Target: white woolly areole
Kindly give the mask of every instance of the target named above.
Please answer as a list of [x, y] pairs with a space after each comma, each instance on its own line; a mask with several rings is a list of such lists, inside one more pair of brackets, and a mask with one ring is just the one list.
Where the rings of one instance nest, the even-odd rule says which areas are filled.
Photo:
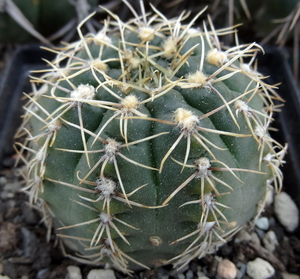
[[91, 100], [94, 98], [95, 94], [95, 88], [91, 85], [88, 84], [84, 85], [82, 84], [78, 86], [77, 89], [71, 92], [70, 97], [73, 99], [78, 99]]
[[113, 256], [113, 253], [110, 247], [110, 242], [108, 238], [104, 239], [103, 243], [105, 246], [101, 249], [100, 253], [101, 251], [101, 255], [109, 257]]
[[164, 50], [163, 56], [168, 59], [170, 58], [176, 53], [177, 49], [177, 44], [176, 40], [172, 37], [170, 37], [164, 42], [163, 46], [163, 50]]
[[95, 36], [96, 42], [101, 43], [99, 44], [104, 43], [110, 44], [111, 42], [111, 40], [102, 30], [98, 32]]
[[207, 54], [206, 59], [208, 63], [219, 67], [226, 63], [228, 60], [227, 55], [226, 53], [215, 48], [215, 49], [210, 50]]
[[196, 168], [197, 166], [198, 173], [196, 177], [199, 178], [201, 178], [209, 176], [211, 172], [209, 169], [211, 166], [209, 159], [205, 157], [202, 157], [198, 159], [195, 161]]
[[266, 129], [264, 127], [257, 125], [254, 130], [255, 135], [259, 138], [262, 139], [266, 136]]
[[47, 131], [50, 132], [54, 132], [58, 130], [62, 127], [62, 124], [60, 120], [59, 119], [55, 119], [51, 121], [47, 127]]
[[141, 27], [139, 30], [139, 37], [141, 40], [150, 41], [154, 39], [155, 34], [155, 30], [153, 28], [149, 27]]
[[91, 65], [96, 68], [103, 71], [104, 72], [108, 71], [107, 70], [107, 64], [100, 59], [98, 58], [96, 59], [93, 61], [92, 61]]
[[119, 149], [119, 143], [113, 139], [107, 139], [107, 144], [105, 146], [105, 153], [108, 157], [113, 158], [115, 156]]
[[174, 121], [180, 129], [186, 131], [184, 132], [190, 133], [194, 132], [196, 126], [199, 122], [199, 120], [197, 116], [195, 115], [190, 111], [182, 108], [179, 108], [175, 111], [173, 119]]
[[131, 69], [135, 69], [139, 67], [140, 64], [140, 60], [138, 58], [134, 56], [132, 51], [130, 49], [126, 49], [124, 52], [124, 59], [127, 61], [128, 65]]
[[209, 207], [213, 207], [214, 205], [214, 201], [213, 194], [211, 193], [206, 193], [208, 194], [204, 194], [204, 198], [203, 199], [205, 204]]
[[201, 84], [206, 84], [207, 80], [207, 76], [202, 72], [198, 70], [194, 73], [188, 74], [187, 78], [187, 82], [190, 83], [197, 83], [203, 85]]
[[256, 71], [252, 69], [250, 65], [246, 63], [241, 63], [240, 66], [241, 70], [248, 73], [257, 73]]
[[97, 180], [97, 184], [96, 189], [97, 190], [101, 191], [101, 196], [105, 198], [105, 199], [109, 199], [115, 194], [116, 184], [113, 180], [103, 177], [102, 179]]
[[140, 63], [140, 60], [136, 57], [132, 57], [132, 58], [128, 60], [128, 63], [131, 69], [135, 69], [139, 67]]
[[139, 103], [139, 102], [138, 98], [134, 95], [130, 95], [126, 96], [123, 100], [122, 98], [121, 104], [123, 107], [123, 108], [128, 110], [131, 109], [136, 109], [138, 107]]
[[241, 112], [242, 111], [246, 113], [247, 115], [249, 112], [250, 108], [247, 103], [241, 100], [236, 100], [234, 103], [234, 107], [237, 111]]
[[100, 217], [100, 221], [104, 224], [107, 224], [108, 223], [110, 219], [109, 215], [103, 212], [101, 212], [99, 216]]

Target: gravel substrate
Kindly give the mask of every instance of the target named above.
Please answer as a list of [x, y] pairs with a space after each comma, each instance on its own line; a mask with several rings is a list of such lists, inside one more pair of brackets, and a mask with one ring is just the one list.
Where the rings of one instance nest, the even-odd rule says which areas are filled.
[[42, 215], [36, 208], [29, 205], [27, 194], [21, 191], [22, 181], [18, 176], [18, 169], [13, 168], [14, 158], [5, 158], [3, 163], [4, 167], [0, 172], [0, 274], [0, 278], [20, 279], [78, 279], [82, 278], [95, 279], [133, 278], [150, 279], [185, 279], [204, 278], [226, 279], [243, 278], [262, 279], [267, 278], [300, 279], [296, 274], [300, 274], [300, 250], [299, 227], [293, 232], [288, 232], [279, 222], [274, 212], [273, 202], [266, 208], [254, 227], [250, 225], [238, 233], [233, 240], [221, 247], [217, 253], [193, 261], [179, 272], [172, 270], [172, 266], [166, 266], [150, 270], [137, 272], [131, 277], [118, 272], [107, 266], [88, 266], [63, 257], [55, 235], [52, 230], [49, 243], [47, 240], [47, 229], [42, 222]]

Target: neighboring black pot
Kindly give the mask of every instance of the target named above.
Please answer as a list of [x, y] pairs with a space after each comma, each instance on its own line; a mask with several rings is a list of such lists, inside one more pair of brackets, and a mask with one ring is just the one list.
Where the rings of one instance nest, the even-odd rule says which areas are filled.
[[[300, 209], [300, 109], [300, 92], [296, 85], [290, 68], [286, 60], [282, 51], [274, 48], [267, 49], [265, 54], [258, 57], [259, 71], [268, 77], [268, 83], [273, 84], [281, 82], [279, 87], [278, 94], [286, 101], [281, 113], [276, 113], [273, 127], [277, 128], [280, 130], [272, 135], [278, 141], [283, 144], [287, 142], [289, 146], [288, 153], [285, 158], [286, 162], [282, 169], [284, 173], [284, 190], [290, 194]], [[31, 88], [28, 76], [30, 71], [41, 69], [46, 67], [45, 63], [42, 58], [50, 60], [53, 58], [53, 54], [41, 49], [36, 46], [26, 46], [16, 50], [9, 65], [7, 65], [0, 87], [0, 169], [6, 166], [4, 158], [8, 158], [14, 154], [14, 150], [12, 147], [16, 130], [21, 123], [20, 117], [23, 113], [22, 106], [22, 92], [31, 92]]]

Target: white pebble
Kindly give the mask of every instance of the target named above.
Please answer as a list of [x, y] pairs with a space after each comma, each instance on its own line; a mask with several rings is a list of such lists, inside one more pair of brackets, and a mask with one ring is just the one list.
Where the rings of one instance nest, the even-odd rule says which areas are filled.
[[255, 224], [259, 229], [264, 230], [268, 230], [269, 228], [269, 221], [267, 217], [262, 217], [257, 219]]
[[257, 258], [253, 261], [251, 261], [247, 263], [247, 274], [253, 279], [265, 279], [269, 278], [275, 274], [275, 270], [272, 265], [268, 262], [260, 258]]
[[275, 196], [274, 202], [274, 206], [275, 214], [279, 221], [282, 225], [288, 232], [292, 232], [298, 227], [299, 217], [299, 212], [297, 206], [288, 194], [284, 192], [282, 192]]
[[94, 269], [90, 271], [87, 276], [87, 279], [116, 279], [115, 275], [113, 270], [109, 269]]
[[300, 279], [300, 276], [295, 274], [291, 274], [285, 272], [281, 273], [281, 274], [283, 278], [284, 279]]
[[67, 273], [66, 279], [82, 279], [82, 277], [81, 272], [79, 267], [75, 266], [69, 266], [67, 267], [68, 275]]
[[219, 262], [217, 270], [218, 277], [219, 276], [223, 279], [233, 279], [236, 277], [237, 273], [236, 266], [232, 262], [227, 259], [225, 259], [220, 262]]
[[275, 250], [277, 245], [279, 244], [275, 233], [274, 231], [270, 230], [265, 235], [262, 240], [264, 247], [271, 253], [273, 253]]

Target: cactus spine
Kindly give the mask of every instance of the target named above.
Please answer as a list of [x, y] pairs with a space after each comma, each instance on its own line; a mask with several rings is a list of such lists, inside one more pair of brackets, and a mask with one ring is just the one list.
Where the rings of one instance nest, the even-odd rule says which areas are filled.
[[[286, 148], [271, 138], [268, 132], [275, 106], [274, 99], [280, 99], [272, 86], [264, 83], [264, 77], [253, 68], [256, 53], [262, 49], [256, 43], [223, 48], [218, 40], [220, 36], [235, 32], [232, 28], [215, 30], [210, 19], [203, 25], [203, 29], [191, 28], [203, 10], [188, 24], [181, 23], [189, 14], [183, 13], [177, 18], [169, 20], [152, 6], [153, 14], [146, 14], [141, 1], [142, 17], [133, 12], [136, 18], [126, 23], [109, 11], [111, 18], [97, 34], [82, 35], [80, 29], [87, 19], [78, 26], [80, 40], [56, 50], [49, 50], [58, 54], [53, 62], [47, 61], [50, 68], [44, 71], [42, 77], [32, 77], [33, 93], [26, 95], [28, 99], [25, 109], [24, 122], [16, 137], [26, 136], [25, 143], [16, 143], [18, 153], [27, 166], [27, 185], [25, 190], [29, 192], [31, 203], [43, 198], [47, 212], [51, 213], [59, 237], [68, 247], [77, 252], [76, 260], [99, 264], [109, 261], [125, 273], [135, 269], [170, 263], [180, 268], [193, 259], [202, 257], [224, 243], [242, 226], [257, 214], [257, 203], [263, 200], [268, 184], [272, 183], [278, 193], [282, 186], [282, 174], [280, 168]], [[245, 57], [251, 57], [248, 65], [244, 61]]]

